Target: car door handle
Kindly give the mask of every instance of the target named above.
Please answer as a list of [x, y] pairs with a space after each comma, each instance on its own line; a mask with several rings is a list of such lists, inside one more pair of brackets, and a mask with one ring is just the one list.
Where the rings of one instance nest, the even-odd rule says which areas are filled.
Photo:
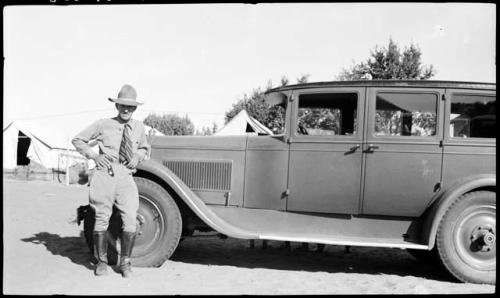
[[372, 145], [368, 145], [367, 149], [363, 152], [368, 153], [373, 153], [375, 149], [379, 149], [379, 146]]
[[360, 148], [360, 145], [359, 144], [354, 146], [348, 149], [350, 150], [344, 153], [345, 155], [355, 153], [356, 150]]

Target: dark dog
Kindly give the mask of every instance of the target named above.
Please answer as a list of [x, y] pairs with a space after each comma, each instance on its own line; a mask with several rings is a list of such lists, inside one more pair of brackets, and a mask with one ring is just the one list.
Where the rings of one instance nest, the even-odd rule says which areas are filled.
[[[113, 211], [107, 233], [108, 245], [108, 263], [111, 265], [118, 263], [118, 249], [117, 240], [121, 231], [122, 222], [117, 209], [113, 206]], [[76, 221], [79, 226], [83, 220], [84, 233], [85, 239], [91, 255], [95, 254], [94, 253], [93, 234], [95, 223], [95, 210], [89, 205], [82, 205], [77, 208], [77, 217]]]

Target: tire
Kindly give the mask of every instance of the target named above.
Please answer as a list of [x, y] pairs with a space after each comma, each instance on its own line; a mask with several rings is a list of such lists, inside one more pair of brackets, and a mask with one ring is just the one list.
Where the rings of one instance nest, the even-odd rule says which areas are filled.
[[[180, 212], [178, 207], [171, 195], [162, 187], [158, 184], [150, 180], [138, 177], [134, 177], [139, 193], [139, 209], [137, 213], [137, 235], [131, 258], [131, 262], [133, 266], [142, 267], [159, 267], [173, 254], [180, 240], [182, 229], [182, 221]], [[113, 207], [113, 213], [111, 217], [107, 235], [108, 241], [108, 261], [110, 265], [119, 264], [119, 258], [120, 244], [118, 240], [122, 225], [122, 222], [117, 209]], [[92, 237], [95, 221], [95, 213], [90, 207], [90, 212], [85, 214], [84, 223], [84, 233], [87, 244], [92, 254], [93, 246], [93, 241]]]
[[486, 284], [496, 284], [496, 193], [488, 191], [477, 191], [462, 195], [451, 204], [441, 220], [438, 229], [436, 239], [437, 248], [442, 262], [448, 271], [455, 277], [462, 282], [466, 282]]
[[181, 214], [177, 205], [169, 193], [162, 187], [158, 184], [150, 180], [139, 177], [134, 177], [139, 192], [140, 204], [138, 212], [138, 232], [132, 255], [132, 265], [140, 267], [159, 267], [173, 254], [179, 242], [182, 231], [182, 221]]

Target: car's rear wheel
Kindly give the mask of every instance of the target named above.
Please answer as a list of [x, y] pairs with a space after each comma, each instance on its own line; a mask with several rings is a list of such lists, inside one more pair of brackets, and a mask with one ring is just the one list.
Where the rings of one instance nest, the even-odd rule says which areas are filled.
[[[182, 230], [182, 218], [178, 207], [171, 195], [162, 187], [153, 181], [139, 177], [134, 177], [139, 193], [139, 208], [137, 214], [137, 234], [135, 244], [132, 253], [132, 261], [133, 266], [144, 267], [159, 267], [172, 255], [178, 245]], [[119, 260], [118, 252], [120, 251], [118, 238], [121, 230], [122, 222], [120, 217], [116, 208], [114, 208], [108, 229], [108, 259], [110, 264], [116, 264]], [[90, 249], [92, 246], [92, 235], [94, 219], [93, 213], [86, 217], [84, 227], [86, 239]]]
[[458, 279], [465, 282], [496, 284], [496, 193], [488, 191], [477, 191], [463, 195], [455, 200], [451, 205], [441, 220], [437, 233], [437, 246], [439, 254], [443, 263], [450, 273]]

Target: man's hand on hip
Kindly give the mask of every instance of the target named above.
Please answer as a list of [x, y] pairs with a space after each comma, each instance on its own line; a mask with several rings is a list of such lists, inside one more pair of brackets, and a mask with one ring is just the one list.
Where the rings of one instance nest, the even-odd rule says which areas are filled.
[[99, 154], [94, 160], [98, 169], [107, 168], [111, 167], [111, 163], [112, 159], [109, 155], [105, 154]]
[[139, 163], [140, 162], [140, 158], [139, 158], [138, 154], [134, 154], [130, 161], [124, 165], [130, 169], [135, 169]]

